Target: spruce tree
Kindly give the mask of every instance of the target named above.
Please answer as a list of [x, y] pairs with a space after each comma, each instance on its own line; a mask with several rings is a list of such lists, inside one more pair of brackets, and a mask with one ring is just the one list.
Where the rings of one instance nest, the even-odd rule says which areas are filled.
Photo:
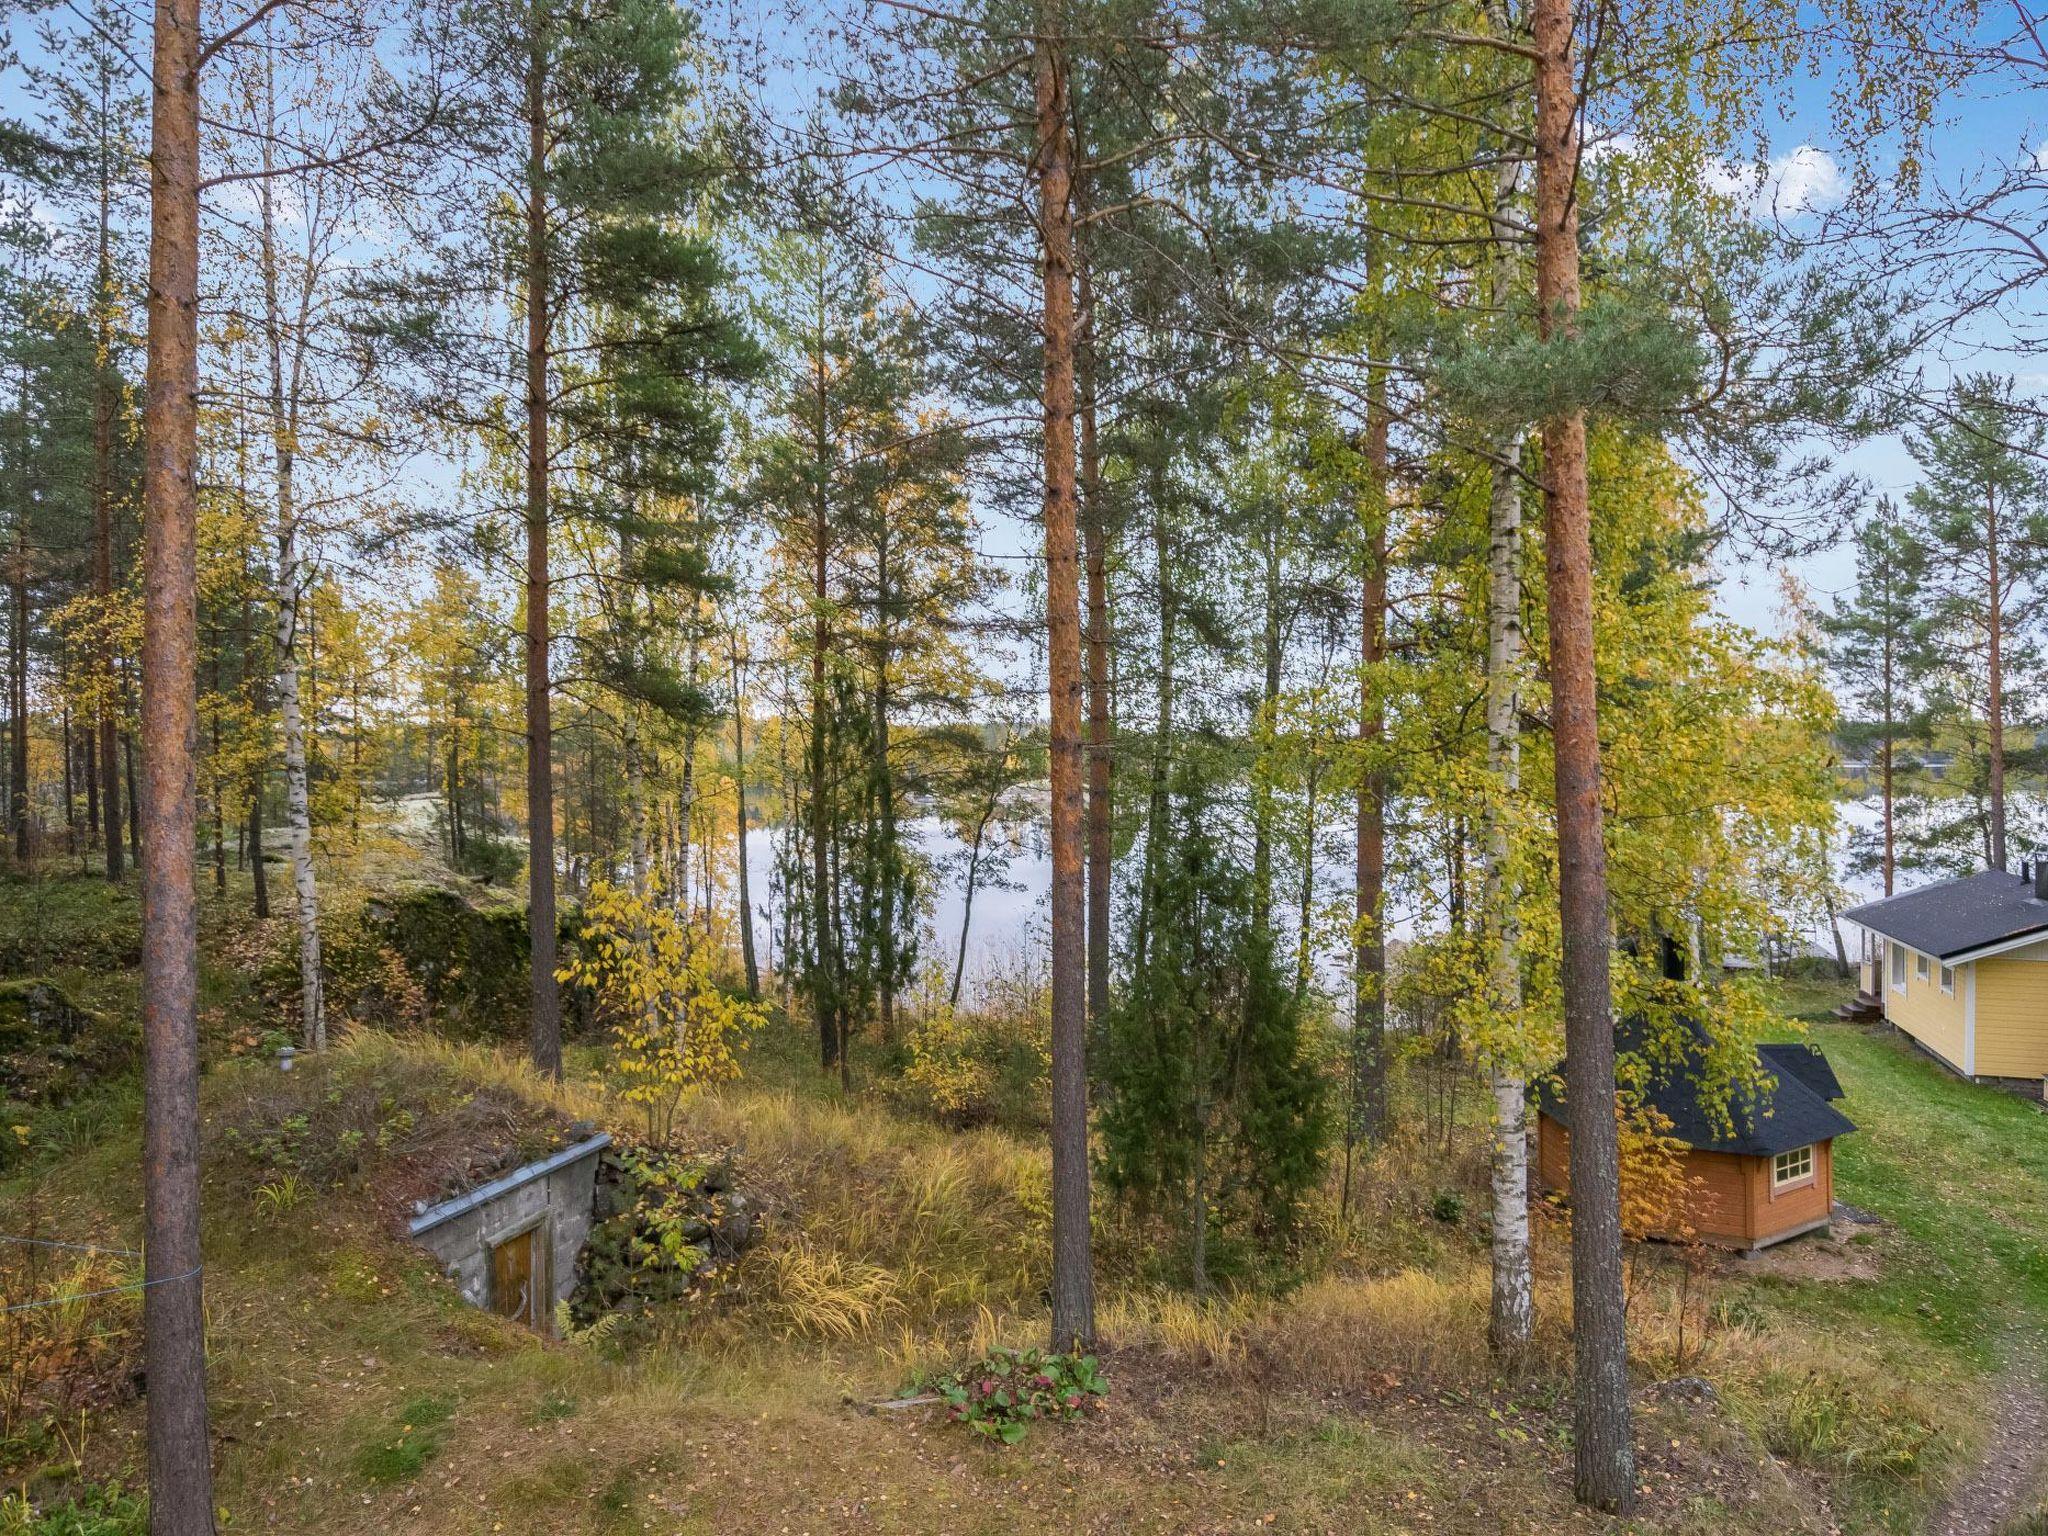
[[1185, 1221], [1190, 1279], [1198, 1293], [1211, 1288], [1210, 1238], [1213, 1231], [1248, 1230], [1270, 1237], [1290, 1228], [1296, 1203], [1320, 1178], [1330, 1128], [1320, 1075], [1306, 1053], [1303, 1008], [1275, 955], [1270, 928], [1259, 920], [1256, 880], [1214, 832], [1217, 807], [1207, 794], [1183, 784], [1163, 853], [1151, 866], [1153, 929], [1147, 951], [1105, 1019], [1100, 1056], [1102, 1170], [1112, 1191], [1146, 1209]]

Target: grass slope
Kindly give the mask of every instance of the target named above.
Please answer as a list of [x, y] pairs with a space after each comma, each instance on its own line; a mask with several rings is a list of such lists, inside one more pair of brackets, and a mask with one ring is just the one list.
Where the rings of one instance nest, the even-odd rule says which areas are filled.
[[[1729, 1413], [1652, 1402], [1642, 1420], [1644, 1513], [1624, 1524], [1570, 1506], [1563, 1227], [1538, 1223], [1540, 1341], [1526, 1372], [1503, 1379], [1487, 1361], [1483, 1140], [1472, 1089], [1456, 1117], [1441, 1116], [1440, 1068], [1421, 1063], [1406, 1087], [1405, 1139], [1377, 1154], [1361, 1184], [1357, 1232], [1319, 1226], [1298, 1287], [1199, 1303], [1157, 1288], [1156, 1233], [1102, 1214], [1111, 1409], [1085, 1425], [1038, 1428], [1017, 1448], [991, 1449], [923, 1413], [867, 1412], [921, 1366], [1040, 1336], [1047, 1181], [1043, 1145], [990, 1129], [960, 1135], [868, 1096], [847, 1101], [811, 1067], [803, 1029], [778, 1023], [751, 1054], [749, 1079], [690, 1107], [686, 1135], [697, 1146], [741, 1145], [744, 1185], [770, 1213], [770, 1239], [749, 1256], [726, 1302], [663, 1328], [635, 1350], [541, 1339], [468, 1308], [399, 1231], [411, 1160], [443, 1153], [448, 1131], [513, 1118], [619, 1120], [587, 1073], [558, 1088], [482, 1048], [367, 1033], [285, 1081], [263, 1060], [214, 1057], [206, 1081], [210, 1365], [224, 1529], [338, 1533], [553, 1531], [991, 1533], [1019, 1530], [1394, 1533], [1910, 1531], [1974, 1451], [2002, 1340], [2048, 1324], [2041, 1176], [2048, 1168], [2048, 1119], [2013, 1099], [1953, 1081], [1891, 1039], [1821, 1025], [1862, 1130], [1840, 1146], [1839, 1194], [1891, 1223], [1870, 1245], [1844, 1245], [1842, 1277], [1729, 1259], [1683, 1287], [1667, 1250], [1638, 1253], [1634, 1345], [1646, 1379], [1683, 1370], [1713, 1379]], [[38, 1121], [27, 1157], [0, 1178], [0, 1228], [131, 1245], [139, 1202], [133, 1093], [114, 1084], [101, 1110]], [[6, 1482], [53, 1506], [83, 1488], [137, 1484], [140, 1406], [117, 1389], [134, 1351], [134, 1306], [97, 1306], [80, 1367], [113, 1382], [107, 1394], [0, 1447]], [[266, 1165], [225, 1130], [297, 1119], [360, 1133], [344, 1157], [325, 1144]], [[218, 1041], [265, 1026], [217, 954]], [[1678, 1352], [1672, 1324], [1687, 1293], [1713, 1326]], [[100, 1493], [99, 1534], [135, 1529], [133, 1505]], [[15, 1507], [0, 1536], [68, 1530]], [[117, 1006], [128, 978], [101, 978], [91, 994]], [[70, 891], [41, 901], [43, 914], [91, 900]]]

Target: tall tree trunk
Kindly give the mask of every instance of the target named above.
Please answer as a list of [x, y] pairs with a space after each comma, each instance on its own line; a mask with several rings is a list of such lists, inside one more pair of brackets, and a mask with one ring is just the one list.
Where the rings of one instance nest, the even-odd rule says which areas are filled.
[[[697, 796], [695, 774], [698, 740], [697, 726], [693, 723], [685, 726], [682, 740], [677, 818], [679, 880], [675, 890], [675, 901], [686, 925], [689, 921], [691, 901], [691, 856], [694, 838], [694, 815]], [[693, 610], [690, 619], [690, 633], [687, 645], [687, 681], [692, 695], [696, 693], [700, 668], [700, 639], [697, 628], [698, 616]]]
[[[263, 804], [266, 786], [267, 753], [259, 753], [250, 770], [247, 830], [252, 877], [253, 914], [258, 920], [271, 917], [267, 871], [263, 848]], [[254, 664], [255, 649], [252, 616], [246, 599], [241, 616], [243, 686], [252, 719], [261, 722], [268, 706], [264, 675]]]
[[[217, 644], [209, 661], [212, 702], [206, 713], [210, 750], [207, 800], [211, 819], [213, 873], [217, 896], [225, 898], [228, 886], [225, 851], [225, 782], [222, 770], [221, 706], [222, 664], [222, 646]], [[241, 866], [241, 849], [246, 846], [246, 826], [238, 825], [238, 871]]]
[[127, 812], [129, 851], [132, 862], [140, 869], [143, 836], [139, 807], [139, 776], [136, 759], [134, 734], [124, 730], [121, 734], [121, 743], [127, 801]]
[[1167, 521], [1165, 474], [1162, 467], [1156, 465], [1150, 473], [1156, 591], [1160, 630], [1158, 660], [1155, 682], [1155, 732], [1149, 769], [1145, 859], [1133, 942], [1134, 964], [1143, 966], [1148, 950], [1153, 906], [1167, 831], [1177, 660], [1177, 607], [1171, 571], [1172, 548]]
[[549, 243], [546, 92], [547, 38], [539, 31], [531, 41], [526, 84], [528, 140], [525, 273], [526, 327], [526, 602], [525, 655], [530, 956], [530, 1050], [535, 1066], [558, 1079], [562, 1069], [562, 1025], [559, 986], [555, 975], [557, 942], [550, 666], [549, 479], [549, 348], [552, 298]]
[[753, 921], [747, 848], [748, 830], [745, 742], [745, 702], [737, 634], [731, 635], [731, 691], [734, 726], [736, 826], [736, 873], [740, 934], [748, 998], [758, 1000], [760, 996], [760, 981]]
[[83, 729], [80, 743], [81, 765], [87, 808], [87, 833], [86, 846], [88, 850], [100, 846], [102, 821], [99, 784], [97, 730], [89, 721]]
[[[1574, 1489], [1580, 1503], [1625, 1513], [1634, 1501], [1634, 1460], [1627, 1375], [1606, 867], [1601, 807], [1585, 416], [1571, 411], [1544, 421], [1545, 525], [1561, 941], [1561, 977], [1566, 1033], [1566, 1090], [1575, 1120], [1569, 1155], [1574, 1331]], [[1541, 328], [1545, 341], [1568, 336], [1576, 329], [1580, 287], [1576, 190], [1579, 144], [1572, 0], [1532, 0], [1537, 116], [1536, 264]]]
[[814, 946], [811, 985], [814, 1021], [820, 1037], [821, 1065], [828, 1070], [840, 1062], [841, 1046], [836, 925], [831, 919], [833, 885], [830, 867], [831, 811], [827, 778], [827, 761], [830, 702], [828, 683], [830, 539], [827, 469], [830, 459], [829, 399], [824, 345], [826, 309], [821, 276], [817, 315], [818, 343], [813, 357], [814, 447], [817, 475], [813, 494], [812, 603], [814, 612], [810, 677], [809, 804]]
[[1491, 1175], [1492, 1191], [1492, 1282], [1488, 1340], [1497, 1354], [1512, 1357], [1528, 1347], [1533, 1325], [1533, 1283], [1530, 1251], [1526, 1085], [1519, 1056], [1521, 997], [1517, 893], [1511, 880], [1510, 814], [1520, 790], [1519, 692], [1521, 653], [1521, 496], [1517, 469], [1522, 437], [1517, 430], [1497, 443], [1489, 512], [1487, 726], [1487, 762], [1495, 781], [1485, 817], [1484, 905], [1493, 943], [1489, 975], [1490, 1004], [1500, 1033], [1488, 1073], [1493, 1100]]
[[1987, 730], [1988, 734], [1990, 813], [1990, 866], [2001, 871], [2006, 867], [2007, 808], [2005, 782], [2003, 642], [2003, 605], [2000, 516], [1996, 493], [1987, 496], [1986, 547], [1988, 578], [1987, 602], [1988, 686]]
[[[1281, 676], [1282, 644], [1280, 608], [1282, 565], [1277, 518], [1270, 518], [1264, 531], [1261, 646], [1263, 677], [1255, 739], [1265, 741], [1264, 751], [1270, 751], [1276, 739]], [[1253, 921], [1260, 932], [1271, 934], [1273, 898], [1272, 845], [1275, 804], [1270, 774], [1255, 771], [1253, 786]]]
[[[1521, 623], [1522, 499], [1519, 471], [1524, 431], [1518, 426], [1502, 434], [1494, 446], [1489, 505], [1486, 719], [1488, 768], [1495, 782], [1485, 810], [1482, 903], [1492, 942], [1488, 982], [1497, 1033], [1488, 1072], [1493, 1101], [1491, 1158], [1492, 1210], [1489, 1345], [1498, 1356], [1513, 1358], [1527, 1348], [1533, 1332], [1533, 1281], [1530, 1246], [1527, 1112], [1522, 1040], [1518, 897], [1512, 874], [1511, 819], [1520, 795], [1520, 711], [1524, 640]], [[1508, 214], [1517, 192], [1522, 164], [1510, 155], [1496, 173], [1488, 273], [1491, 304], [1497, 313], [1507, 313], [1514, 299], [1515, 245]], [[1489, 21], [1501, 37], [1512, 31], [1504, 6], [1489, 10]]]
[[[261, 261], [269, 367], [269, 406], [273, 459], [276, 558], [272, 591], [277, 685], [283, 737], [284, 774], [299, 965], [301, 1039], [310, 1050], [325, 1050], [327, 1041], [316, 872], [313, 863], [305, 724], [301, 709], [297, 640], [301, 586], [295, 468], [307, 312], [304, 287], [292, 339], [293, 356], [288, 383], [284, 352], [286, 327], [279, 290], [274, 183], [268, 176], [258, 183]], [[259, 840], [254, 845], [257, 890], [268, 897]], [[262, 140], [265, 169], [274, 169], [274, 132]], [[274, 86], [266, 65], [266, 119], [274, 119]]]
[[1885, 715], [1879, 747], [1882, 809], [1882, 861], [1883, 895], [1888, 898], [1894, 894], [1895, 864], [1894, 731], [1897, 706], [1895, 696], [1895, 645], [1889, 618], [1883, 645], [1882, 682]]
[[[93, 398], [93, 530], [92, 591], [103, 622], [111, 616], [113, 587], [114, 505], [113, 435], [117, 405], [112, 373], [114, 280], [110, 234], [111, 170], [102, 156], [98, 228], [95, 309], [95, 368]], [[101, 644], [95, 657], [97, 708], [98, 778], [102, 791], [100, 811], [107, 878], [116, 882], [123, 876], [122, 814], [117, 757], [118, 701], [113, 645]]]
[[78, 850], [76, 825], [74, 740], [68, 702], [61, 708], [60, 721], [63, 772], [62, 779], [62, 799], [67, 853], [75, 855]]
[[[1109, 634], [1106, 511], [1102, 487], [1097, 408], [1099, 358], [1094, 294], [1086, 241], [1076, 245], [1078, 345], [1076, 359], [1080, 439], [1080, 500], [1086, 574], [1086, 652], [1088, 759], [1087, 826], [1087, 990], [1089, 1019], [1098, 1020], [1107, 1013], [1111, 962], [1111, 905], [1113, 862], [1112, 815], [1113, 805], [1112, 706], [1108, 666]], [[1084, 181], [1076, 181], [1076, 207], [1085, 211]]]
[[1389, 412], [1381, 384], [1368, 399], [1364, 447], [1369, 483], [1365, 495], [1360, 610], [1361, 693], [1358, 738], [1362, 762], [1355, 808], [1354, 969], [1354, 1077], [1353, 1136], [1373, 1141], [1384, 1132], [1386, 1115], [1386, 1071], [1385, 816], [1386, 774], [1379, 760], [1385, 723], [1384, 684], [1379, 672], [1386, 653], [1388, 529], [1390, 515]]
[[8, 573], [10, 593], [10, 710], [13, 725], [10, 738], [9, 821], [15, 858], [25, 864], [30, 857], [29, 720], [27, 675], [29, 650], [28, 553], [27, 520], [29, 503], [25, 442], [27, 410], [25, 400], [18, 405], [17, 466], [18, 497], [16, 503], [15, 546]]
[[1071, 200], [1072, 150], [1063, 46], [1052, 35], [1059, 11], [1049, 6], [1042, 13], [1043, 32], [1035, 43], [1036, 171], [1043, 292], [1044, 511], [1050, 710], [1049, 753], [1051, 797], [1052, 1348], [1091, 1347], [1096, 1332], [1090, 1216], [1086, 987], [1081, 665], [1075, 438], [1073, 215]]
[[157, 0], [154, 30], [150, 272], [144, 438], [145, 547], [142, 729], [145, 740], [141, 873], [143, 926], [144, 1186], [146, 1429], [152, 1536], [200, 1536], [214, 1529], [201, 1276], [195, 868], [196, 496], [200, 25], [198, 0]]
[[[890, 696], [886, 618], [873, 702], [875, 739], [874, 744], [878, 821], [882, 851], [879, 873], [880, 1021], [884, 1040], [894, 1040], [898, 945], [896, 923], [898, 881], [896, 862], [898, 853], [894, 783], [890, 756]], [[881, 586], [886, 592], [886, 573]]]

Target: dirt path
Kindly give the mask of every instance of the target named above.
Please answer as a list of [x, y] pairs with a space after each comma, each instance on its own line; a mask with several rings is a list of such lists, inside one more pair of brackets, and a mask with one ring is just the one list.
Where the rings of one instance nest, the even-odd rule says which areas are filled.
[[2025, 1514], [2041, 1485], [2044, 1459], [2048, 1459], [2048, 1392], [2044, 1392], [2044, 1362], [2038, 1348], [2021, 1348], [2009, 1358], [1994, 1395], [1992, 1429], [1978, 1461], [1927, 1525], [1928, 1536], [1994, 1536], [2007, 1522]]

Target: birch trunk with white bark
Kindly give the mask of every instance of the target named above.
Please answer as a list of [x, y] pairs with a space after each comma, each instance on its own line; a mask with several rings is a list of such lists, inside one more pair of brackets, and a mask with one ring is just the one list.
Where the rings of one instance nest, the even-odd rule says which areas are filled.
[[[277, 559], [274, 584], [277, 689], [283, 731], [286, 802], [298, 943], [301, 1030], [304, 1045], [316, 1051], [327, 1048], [317, 883], [313, 865], [306, 739], [297, 649], [299, 606], [302, 587], [295, 475], [296, 444], [312, 278], [309, 271], [300, 282], [289, 369], [285, 358], [287, 324], [280, 299], [273, 178], [259, 180], [261, 263], [269, 360], [269, 402], [275, 483]], [[273, 169], [275, 132], [268, 132], [264, 140], [265, 169]], [[266, 75], [266, 115], [274, 125], [274, 98]], [[263, 851], [250, 850], [259, 870]]]

